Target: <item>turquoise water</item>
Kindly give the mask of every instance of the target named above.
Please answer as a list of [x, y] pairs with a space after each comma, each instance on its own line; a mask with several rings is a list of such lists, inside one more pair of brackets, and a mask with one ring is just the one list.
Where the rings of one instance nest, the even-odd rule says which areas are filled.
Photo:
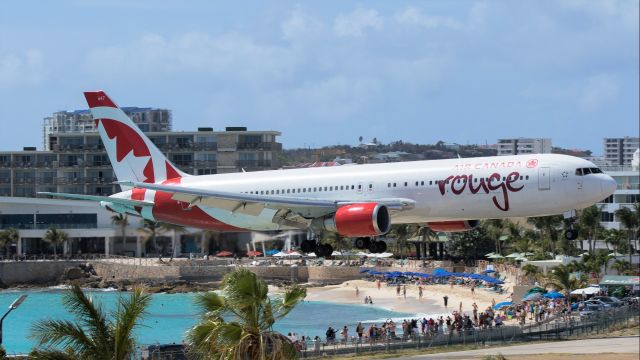
[[[340, 305], [331, 303], [307, 301], [299, 305], [284, 319], [276, 324], [275, 329], [283, 333], [294, 332], [302, 335], [323, 337], [328, 325], [338, 329], [345, 325], [349, 326], [350, 332], [354, 334], [355, 326], [358, 321], [379, 323], [388, 318], [399, 318], [412, 316], [408, 314], [398, 313], [366, 305]], [[10, 304], [20, 295], [27, 294], [28, 298], [19, 308], [15, 310], [3, 321], [3, 343], [8, 353], [28, 353], [34, 344], [28, 337], [30, 327], [37, 321], [43, 319], [73, 319], [61, 305], [62, 290], [38, 290], [18, 291], [10, 290], [0, 292], [0, 311], [2, 316]], [[137, 330], [136, 335], [139, 344], [145, 344], [182, 342], [185, 332], [194, 325], [198, 318], [197, 309], [193, 304], [194, 293], [182, 294], [154, 294], [148, 313], [142, 327]], [[90, 295], [95, 302], [99, 302], [108, 310], [114, 309], [119, 292], [90, 291]]]

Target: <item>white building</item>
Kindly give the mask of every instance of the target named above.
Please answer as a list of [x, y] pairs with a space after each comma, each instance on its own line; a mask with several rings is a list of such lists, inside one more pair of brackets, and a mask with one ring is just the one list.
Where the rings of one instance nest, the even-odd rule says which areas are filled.
[[604, 138], [604, 154], [606, 161], [613, 165], [631, 165], [633, 155], [640, 146], [640, 137], [627, 137], [621, 138]]
[[497, 150], [499, 156], [526, 154], [551, 153], [552, 147], [551, 139], [547, 138], [513, 138], [509, 139], [498, 139]]

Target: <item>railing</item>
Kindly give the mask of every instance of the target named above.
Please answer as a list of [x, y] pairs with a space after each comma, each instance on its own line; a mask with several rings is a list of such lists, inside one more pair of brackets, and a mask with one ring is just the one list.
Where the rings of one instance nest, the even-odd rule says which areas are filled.
[[518, 341], [557, 340], [602, 333], [616, 326], [624, 327], [639, 324], [640, 316], [637, 305], [600, 312], [590, 317], [582, 317], [578, 316], [570, 317], [568, 321], [557, 319], [541, 324], [537, 323], [527, 327], [523, 327], [515, 325], [503, 326], [483, 329], [473, 328], [462, 329], [451, 332], [411, 336], [400, 335], [396, 338], [386, 337], [382, 339], [365, 339], [361, 340], [356, 337], [342, 343], [338, 338], [335, 342], [319, 341], [309, 341], [304, 344], [300, 344], [303, 349], [301, 353], [303, 358], [316, 358], [334, 355], [346, 355], [351, 354], [360, 355], [375, 352], [394, 352], [398, 350], [430, 348], [436, 346], [448, 346], [456, 344], [466, 344], [485, 345], [489, 343], [506, 343]]
[[218, 145], [216, 141], [216, 143], [209, 143], [197, 142], [193, 144], [194, 151], [195, 150], [217, 150]]
[[618, 190], [636, 190], [640, 189], [640, 184], [631, 184], [627, 183], [629, 184], [618, 184], [617, 187]]
[[268, 142], [264, 142], [254, 143], [248, 142], [246, 143], [241, 142], [237, 143], [237, 149], [240, 150], [277, 150], [277, 145], [280, 143]]

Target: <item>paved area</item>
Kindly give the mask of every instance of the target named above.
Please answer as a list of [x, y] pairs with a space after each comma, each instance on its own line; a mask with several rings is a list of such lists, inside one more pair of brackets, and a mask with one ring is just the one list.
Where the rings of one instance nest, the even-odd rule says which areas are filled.
[[597, 354], [601, 353], [632, 354], [640, 354], [640, 338], [636, 336], [628, 337], [561, 341], [502, 347], [491, 347], [475, 350], [454, 352], [412, 356], [396, 359], [410, 359], [414, 360], [429, 359], [478, 359], [484, 356], [501, 354], [505, 357], [523, 355], [550, 354]]

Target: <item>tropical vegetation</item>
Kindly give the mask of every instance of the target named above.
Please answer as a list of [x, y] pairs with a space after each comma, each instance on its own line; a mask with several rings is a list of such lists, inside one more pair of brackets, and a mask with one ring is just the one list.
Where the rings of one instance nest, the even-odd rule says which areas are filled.
[[65, 243], [68, 239], [68, 234], [62, 230], [60, 230], [54, 227], [50, 227], [45, 233], [42, 239], [53, 247], [54, 252], [54, 256], [57, 256], [57, 250], [58, 246]]
[[107, 313], [100, 304], [94, 301], [77, 285], [73, 285], [63, 297], [63, 306], [75, 317], [75, 321], [47, 319], [39, 321], [32, 326], [30, 337], [35, 340], [37, 345], [30, 355], [30, 359], [70, 359], [123, 360], [128, 359], [134, 354], [135, 348], [134, 330], [140, 326], [140, 322], [144, 317], [151, 298], [142, 288], [135, 288], [126, 295], [121, 295], [114, 311]]
[[200, 359], [219, 359], [238, 360], [242, 359], [267, 360], [296, 359], [298, 354], [292, 342], [285, 336], [273, 330], [274, 323], [288, 314], [306, 295], [306, 290], [298, 286], [289, 287], [281, 296], [273, 298], [269, 297], [267, 284], [248, 269], [238, 269], [226, 275], [222, 281], [220, 293], [210, 292], [198, 295], [195, 301], [201, 312], [200, 322], [191, 329], [187, 336], [191, 355]]
[[19, 233], [17, 229], [13, 228], [10, 228], [5, 230], [0, 231], [0, 247], [4, 248], [4, 252], [5, 256], [10, 256], [11, 245], [17, 243], [19, 239]]

